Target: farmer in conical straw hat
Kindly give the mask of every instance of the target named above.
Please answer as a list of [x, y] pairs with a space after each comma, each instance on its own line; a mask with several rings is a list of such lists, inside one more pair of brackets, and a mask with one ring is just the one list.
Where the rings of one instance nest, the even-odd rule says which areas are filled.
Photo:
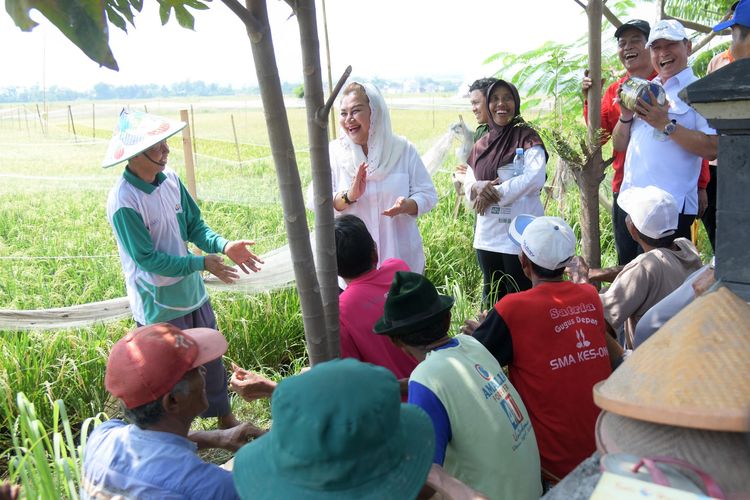
[[[247, 240], [229, 241], [214, 232], [202, 219], [200, 209], [174, 171], [166, 166], [170, 151], [166, 140], [184, 128], [187, 123], [165, 119], [145, 112], [123, 110], [118, 119], [102, 167], [107, 168], [127, 161], [124, 172], [110, 192], [107, 203], [107, 215], [117, 241], [131, 309], [138, 326], [167, 321], [181, 329], [205, 327], [216, 329], [217, 323], [200, 272], [207, 271], [228, 284], [238, 279], [237, 269], [225, 264], [219, 253], [225, 254], [245, 273], [258, 271], [262, 260], [248, 249], [254, 242]], [[218, 417], [219, 428], [228, 428], [239, 424], [231, 412], [227, 391], [226, 372], [220, 357], [206, 364], [206, 388], [209, 404], [202, 417]], [[199, 248], [207, 255], [192, 255], [187, 248], [188, 241]]]

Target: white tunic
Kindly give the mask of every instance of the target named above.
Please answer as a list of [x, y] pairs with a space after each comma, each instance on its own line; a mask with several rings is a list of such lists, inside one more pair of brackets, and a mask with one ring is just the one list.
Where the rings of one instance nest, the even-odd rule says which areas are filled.
[[[431, 178], [414, 146], [410, 142], [386, 176], [379, 179], [367, 178], [365, 192], [356, 202], [337, 214], [352, 214], [362, 219], [376, 243], [379, 257], [378, 265], [390, 258], [397, 258], [405, 261], [413, 272], [424, 272], [425, 260], [421, 237], [417, 225], [417, 216], [403, 214], [392, 217], [381, 215], [384, 211], [392, 207], [398, 197], [412, 198], [417, 204], [419, 215], [429, 212], [437, 203], [437, 194]], [[334, 149], [336, 141], [332, 141], [330, 154], [334, 197], [337, 192], [348, 189], [352, 183], [353, 177], [343, 165], [338, 164]]]
[[[684, 149], [669, 137], [664, 135], [662, 130], [657, 130], [636, 115], [631, 130], [624, 167], [624, 176], [621, 193], [632, 186], [641, 187], [652, 185], [669, 192], [674, 198], [680, 211], [690, 216], [698, 213], [697, 183], [700, 172], [702, 159]], [[668, 80], [663, 86], [669, 101], [669, 117], [685, 128], [702, 132], [708, 135], [715, 135], [716, 131], [709, 126], [706, 119], [678, 97], [678, 93], [685, 87], [697, 79], [690, 66]], [[653, 81], [662, 84], [658, 76]]]
[[[545, 215], [540, 199], [540, 191], [545, 183], [546, 161], [544, 150], [542, 146], [536, 145], [525, 151], [524, 170], [522, 174], [504, 181], [495, 188], [500, 196], [500, 202], [487, 208], [484, 215], [477, 215], [477, 221], [474, 240], [474, 248], [482, 250], [513, 255], [520, 253], [520, 248], [510, 239], [509, 234], [510, 223], [516, 215], [527, 214], [536, 216]], [[468, 167], [464, 185], [466, 199], [471, 202], [471, 188], [477, 181], [472, 167]], [[512, 169], [512, 165], [500, 167]]]

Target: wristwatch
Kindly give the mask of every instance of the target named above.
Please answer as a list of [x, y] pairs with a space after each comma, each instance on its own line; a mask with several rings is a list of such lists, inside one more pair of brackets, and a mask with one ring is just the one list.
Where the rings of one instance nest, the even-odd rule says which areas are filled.
[[671, 134], [675, 132], [677, 125], [677, 121], [673, 118], [664, 128], [662, 133], [666, 136], [670, 136]]

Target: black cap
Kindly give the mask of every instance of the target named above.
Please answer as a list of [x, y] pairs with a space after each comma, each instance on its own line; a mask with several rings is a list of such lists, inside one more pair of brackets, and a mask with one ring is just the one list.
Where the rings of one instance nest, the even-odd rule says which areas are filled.
[[636, 29], [642, 32], [646, 37], [648, 39], [650, 32], [650, 27], [649, 23], [643, 20], [638, 19], [634, 19], [626, 22], [616, 29], [615, 34], [615, 38], [619, 39], [622, 35], [625, 30], [632, 28]]

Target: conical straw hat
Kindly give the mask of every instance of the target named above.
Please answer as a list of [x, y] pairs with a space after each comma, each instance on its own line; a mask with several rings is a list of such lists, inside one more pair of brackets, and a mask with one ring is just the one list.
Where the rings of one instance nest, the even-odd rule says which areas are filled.
[[749, 430], [748, 417], [750, 413], [750, 306], [725, 287], [698, 298], [668, 322], [639, 348], [635, 350], [609, 378], [594, 387], [594, 401], [601, 408], [616, 414], [650, 422], [700, 429], [741, 432]]
[[117, 121], [103, 162], [102, 167], [107, 168], [134, 157], [152, 146], [182, 130], [187, 124], [181, 121], [170, 120], [140, 111], [130, 111], [123, 109]]

